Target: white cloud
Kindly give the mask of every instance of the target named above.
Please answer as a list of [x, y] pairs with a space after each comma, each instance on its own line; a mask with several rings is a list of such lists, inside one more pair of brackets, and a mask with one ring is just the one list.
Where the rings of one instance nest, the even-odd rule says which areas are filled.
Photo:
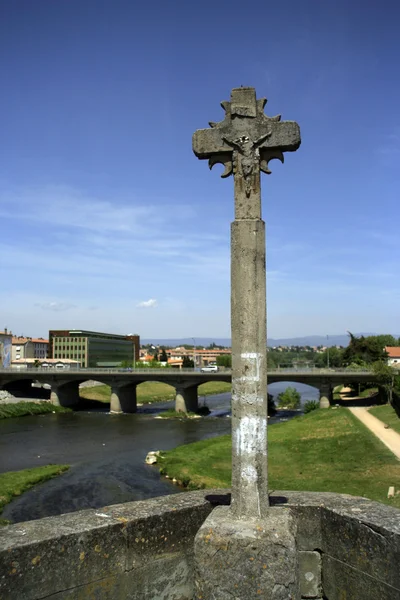
[[142, 301], [137, 304], [137, 308], [154, 308], [158, 306], [158, 303], [156, 299], [150, 299], [146, 301]]
[[66, 302], [48, 302], [44, 303], [35, 303], [35, 306], [42, 308], [44, 310], [49, 310], [57, 312], [69, 310], [73, 308], [76, 308], [76, 305]]

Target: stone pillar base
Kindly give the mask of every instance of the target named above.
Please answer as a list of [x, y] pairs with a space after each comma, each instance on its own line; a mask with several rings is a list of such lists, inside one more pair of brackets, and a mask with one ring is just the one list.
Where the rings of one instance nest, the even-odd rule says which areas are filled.
[[175, 408], [176, 412], [196, 412], [198, 409], [198, 392], [197, 387], [186, 388], [176, 387]]
[[111, 388], [110, 410], [111, 413], [133, 413], [137, 411], [137, 406], [136, 385], [132, 385], [119, 387], [115, 385]]
[[298, 572], [298, 557], [295, 540], [296, 528], [295, 522], [288, 508], [271, 508], [264, 520], [233, 519], [230, 508], [221, 506], [214, 509], [197, 533], [195, 540], [195, 600], [260, 600], [297, 600], [300, 596]]
[[322, 384], [320, 388], [320, 395], [319, 404], [320, 408], [329, 408], [333, 399], [333, 395], [331, 385], [329, 384]]
[[51, 386], [50, 402], [54, 405], [67, 407], [78, 406], [80, 398], [79, 393], [79, 384], [76, 382], [69, 382], [58, 386], [52, 383]]
[[330, 403], [328, 398], [325, 396], [320, 396], [319, 405], [319, 407], [324, 409], [330, 407]]

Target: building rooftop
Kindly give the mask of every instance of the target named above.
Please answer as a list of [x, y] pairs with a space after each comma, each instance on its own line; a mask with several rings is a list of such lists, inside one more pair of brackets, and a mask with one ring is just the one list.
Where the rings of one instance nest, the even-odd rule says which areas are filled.
[[400, 358], [400, 347], [385, 347], [386, 352], [388, 353], [388, 357], [391, 358]]
[[22, 336], [13, 336], [12, 339], [12, 344], [24, 344], [28, 342], [48, 344], [48, 340], [47, 339], [39, 338], [33, 338]]
[[56, 337], [94, 337], [111, 338], [115, 339], [116, 338], [121, 339], [128, 340], [137, 335], [139, 338], [138, 334], [130, 334], [126, 335], [122, 334], [116, 334], [100, 332], [84, 330], [49, 330], [49, 336]]
[[12, 361], [12, 364], [34, 364], [35, 362], [44, 363], [54, 364], [55, 363], [72, 363], [76, 364], [80, 362], [79, 360], [76, 360], [64, 358], [60, 359], [46, 358], [41, 359], [35, 358], [24, 358], [22, 359], [16, 359]]

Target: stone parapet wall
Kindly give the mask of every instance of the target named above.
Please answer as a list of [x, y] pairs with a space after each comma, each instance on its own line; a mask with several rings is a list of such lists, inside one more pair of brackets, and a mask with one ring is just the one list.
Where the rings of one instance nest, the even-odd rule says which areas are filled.
[[199, 528], [213, 508], [213, 504], [206, 500], [204, 492], [192, 492], [111, 506], [96, 510], [92, 509], [7, 526], [0, 529], [0, 600], [36, 600], [40, 599], [69, 600], [152, 600], [156, 598], [187, 600], [193, 597], [193, 540]]
[[[282, 492], [275, 495], [275, 502], [290, 507], [297, 520], [297, 544], [300, 560], [300, 584], [303, 598], [323, 598], [330, 600], [400, 600], [400, 510], [363, 498], [343, 494], [298, 492]], [[312, 561], [313, 569], [301, 568], [305, 555], [315, 554]], [[321, 597], [316, 591], [320, 589]]]
[[[67, 600], [191, 600], [194, 596], [193, 541], [198, 530], [216, 504], [229, 504], [228, 490], [208, 490], [179, 494], [142, 501], [111, 506], [96, 510], [92, 509], [8, 526], [0, 528], [0, 600], [37, 600], [42, 599]], [[400, 510], [361, 498], [331, 493], [276, 492], [271, 497], [272, 506], [286, 507], [293, 515], [297, 528], [296, 541], [299, 559], [301, 598], [335, 600], [400, 600]]]

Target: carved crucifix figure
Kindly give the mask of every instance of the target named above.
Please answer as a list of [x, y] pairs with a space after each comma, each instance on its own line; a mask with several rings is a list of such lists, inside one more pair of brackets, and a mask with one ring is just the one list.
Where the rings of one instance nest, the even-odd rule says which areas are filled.
[[260, 170], [269, 174], [268, 162], [275, 157], [283, 161], [283, 152], [296, 150], [300, 145], [300, 132], [298, 124], [292, 121], [280, 122], [280, 116], [269, 117], [264, 114], [265, 99], [256, 99], [255, 88], [237, 88], [232, 90], [231, 101], [222, 103], [225, 113], [224, 121], [209, 124], [211, 128], [195, 131], [193, 138], [193, 151], [199, 159], [208, 159], [210, 168], [217, 163], [222, 163], [225, 167], [222, 177], [234, 175], [235, 219], [231, 227], [231, 288], [232, 363], [232, 514], [238, 518], [259, 518], [265, 516], [269, 507], [267, 481], [267, 405], [265, 243], [265, 225], [261, 218]]
[[260, 153], [258, 148], [272, 133], [268, 132], [257, 140], [253, 141], [247, 135], [243, 135], [236, 140], [230, 140], [225, 136], [222, 138], [224, 142], [233, 148], [233, 172], [239, 177], [243, 178], [246, 196], [248, 199], [252, 190], [257, 184], [257, 178], [259, 175]]
[[300, 144], [300, 133], [298, 124], [293, 121], [281, 121], [281, 116], [268, 117], [264, 114], [265, 98], [256, 99], [255, 88], [237, 88], [232, 90], [230, 102], [221, 102], [222, 107], [225, 111], [225, 119], [220, 122], [210, 122], [211, 129], [196, 130], [193, 137], [193, 151], [199, 159], [208, 159], [210, 168], [221, 162], [225, 167], [222, 178], [234, 174], [235, 190], [235, 219], [261, 218], [260, 171], [270, 174], [268, 163], [275, 158], [284, 161], [283, 152], [297, 150]]

